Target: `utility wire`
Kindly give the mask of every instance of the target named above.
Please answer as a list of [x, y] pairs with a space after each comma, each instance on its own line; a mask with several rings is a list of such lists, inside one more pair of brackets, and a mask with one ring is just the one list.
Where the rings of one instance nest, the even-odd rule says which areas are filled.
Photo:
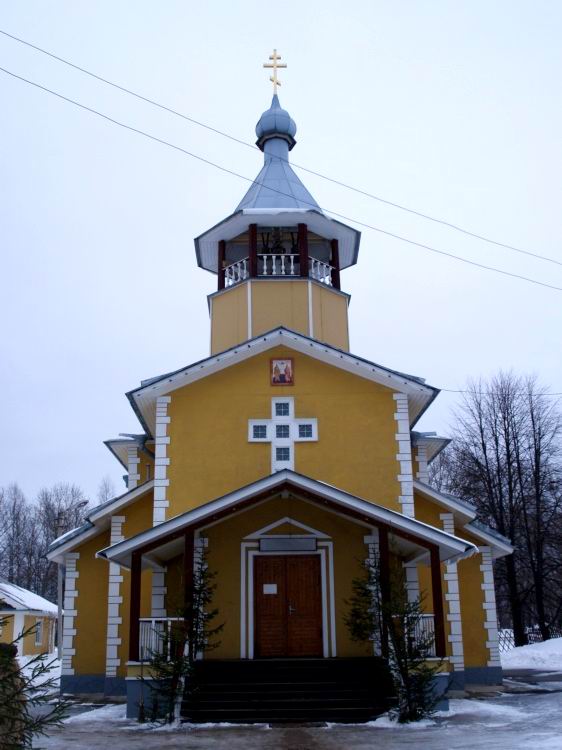
[[[557, 265], [562, 266], [562, 261], [498, 241], [469, 230], [450, 222], [427, 214], [381, 197], [301, 165], [293, 161], [291, 165], [308, 173], [342, 187], [384, 204], [438, 224], [442, 225], [466, 235], [493, 245]], [[27, 41], [0, 29], [1, 34], [48, 56], [89, 76], [147, 103], [239, 144], [258, 151], [255, 145], [178, 111], [114, 82], [88, 70], [70, 61]]]
[[[498, 393], [495, 391], [475, 391], [467, 389], [455, 389], [439, 388], [439, 392], [443, 392], [457, 394], [472, 394], [482, 396], [495, 395]], [[532, 394], [538, 397], [558, 397], [562, 396], [562, 392], [546, 392], [542, 393]], [[521, 391], [524, 393], [529, 393], [526, 391]]]
[[[1, 71], [12, 77], [39, 89], [118, 126], [166, 146], [213, 167], [223, 172], [239, 178], [251, 184], [263, 184], [165, 140], [113, 118], [44, 86], [21, 76], [0, 66]], [[521, 280], [546, 288], [562, 292], [562, 287], [555, 286], [535, 279], [490, 266], [485, 265], [454, 254], [413, 240], [329, 209], [320, 207], [320, 209], [337, 217], [427, 251], [443, 256], [486, 270]], [[295, 197], [280, 190], [269, 187], [266, 189], [287, 197]], [[310, 202], [303, 201], [315, 209], [319, 207]]]

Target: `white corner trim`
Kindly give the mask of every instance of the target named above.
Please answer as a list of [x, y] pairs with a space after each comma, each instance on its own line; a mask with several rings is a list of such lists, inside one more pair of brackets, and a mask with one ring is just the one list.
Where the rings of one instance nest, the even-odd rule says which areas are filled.
[[159, 396], [156, 400], [155, 456], [153, 514], [153, 527], [166, 520], [166, 510], [169, 506], [167, 491], [169, 480], [167, 474], [170, 460], [168, 456], [168, 446], [170, 442], [170, 437], [168, 433], [170, 420], [168, 410], [171, 400], [171, 396]]
[[77, 562], [81, 553], [66, 553], [64, 557], [65, 571], [64, 614], [63, 618], [62, 641], [62, 652], [61, 675], [74, 675], [73, 660], [73, 655], [75, 654], [74, 639], [76, 632], [74, 624], [76, 610], [76, 600], [78, 596], [78, 590], [76, 585], [79, 574], [77, 567]]
[[399, 469], [397, 480], [400, 485], [400, 492], [399, 501], [403, 514], [411, 518], [415, 517], [414, 502], [412, 452], [409, 420], [408, 395], [403, 393], [394, 393], [393, 397], [396, 403], [396, 410], [394, 417], [396, 424], [396, 434], [397, 450], [396, 459], [399, 464]]
[[486, 645], [489, 652], [488, 667], [497, 667], [501, 666], [499, 650], [499, 641], [494, 580], [492, 548], [488, 546], [479, 547], [482, 558], [482, 564], [479, 566], [482, 573], [482, 582], [481, 587], [484, 595], [482, 605], [485, 617], [484, 626], [487, 632], [487, 640]]
[[[108, 607], [106, 641], [106, 668], [105, 673], [107, 677], [115, 677], [117, 673], [117, 668], [120, 664], [118, 648], [121, 644], [121, 639], [119, 635], [119, 627], [121, 623], [120, 610], [120, 605], [122, 601], [121, 590], [122, 577], [120, 566], [115, 563], [109, 563], [108, 590]], [[111, 516], [110, 541], [112, 545], [123, 540], [122, 528], [125, 521], [125, 516]]]
[[[444, 576], [445, 590], [446, 619], [449, 624], [450, 633], [448, 639], [450, 646], [450, 661], [455, 671], [463, 671], [465, 667], [464, 662], [464, 649], [462, 631], [462, 622], [460, 604], [460, 593], [457, 563], [446, 563]], [[453, 513], [441, 513], [440, 518], [445, 532], [454, 535], [455, 530]]]
[[416, 479], [425, 483], [429, 483], [429, 472], [426, 446], [418, 444], [415, 450], [415, 456], [417, 464]]
[[136, 488], [140, 478], [139, 468], [140, 460], [138, 453], [138, 448], [136, 445], [127, 447], [127, 459], [128, 473], [127, 486], [129, 490]]

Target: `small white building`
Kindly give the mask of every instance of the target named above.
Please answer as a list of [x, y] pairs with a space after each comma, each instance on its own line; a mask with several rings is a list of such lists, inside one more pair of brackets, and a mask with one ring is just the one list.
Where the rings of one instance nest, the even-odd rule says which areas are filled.
[[35, 630], [27, 634], [17, 644], [19, 655], [25, 656], [54, 651], [57, 616], [57, 605], [34, 593], [17, 585], [6, 582], [0, 581], [0, 642], [12, 642], [22, 633], [35, 626]]

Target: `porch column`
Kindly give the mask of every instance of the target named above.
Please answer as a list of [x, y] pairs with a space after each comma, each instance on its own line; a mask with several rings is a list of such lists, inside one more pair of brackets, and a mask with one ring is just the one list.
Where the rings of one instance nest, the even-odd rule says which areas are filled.
[[381, 620], [382, 624], [381, 643], [381, 653], [384, 658], [388, 658], [389, 653], [388, 646], [388, 630], [386, 624], [386, 618], [390, 604], [391, 594], [389, 554], [388, 528], [382, 525], [379, 529], [379, 566], [380, 582], [381, 604], [384, 609], [385, 614]]
[[309, 256], [308, 247], [307, 224], [298, 224], [298, 245], [299, 251], [300, 273], [300, 277], [309, 277]]
[[258, 276], [257, 240], [257, 224], [249, 224], [249, 274], [250, 278], [254, 278]]
[[340, 288], [340, 272], [339, 249], [339, 245], [338, 240], [332, 238], [331, 243], [331, 266], [332, 264], [331, 278], [332, 286], [339, 290]]
[[188, 629], [192, 637], [193, 615], [193, 587], [194, 565], [194, 531], [191, 527], [185, 531], [184, 540], [184, 620], [189, 620]]
[[136, 551], [132, 553], [131, 570], [130, 601], [129, 647], [129, 661], [139, 661], [140, 621], [141, 585], [141, 570], [142, 556], [140, 552]]
[[225, 240], [220, 240], [218, 244], [218, 290], [224, 289], [225, 285], [225, 273], [224, 269], [225, 251]]
[[432, 590], [434, 613], [435, 643], [436, 657], [446, 657], [446, 645], [444, 619], [443, 600], [441, 577], [441, 568], [439, 548], [433, 544], [430, 548]]

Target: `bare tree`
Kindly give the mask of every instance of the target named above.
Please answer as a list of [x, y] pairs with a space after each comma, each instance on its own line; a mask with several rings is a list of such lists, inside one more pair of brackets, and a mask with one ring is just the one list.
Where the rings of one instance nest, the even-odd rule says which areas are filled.
[[28, 501], [16, 483], [0, 489], [0, 577], [55, 601], [57, 593], [56, 578], [56, 565], [46, 560], [46, 553], [49, 545], [58, 535], [81, 524], [87, 511], [88, 503], [82, 491], [77, 486], [65, 483], [59, 483], [50, 488], [45, 488], [40, 491], [34, 502]]
[[549, 637], [549, 624], [560, 616], [562, 597], [559, 586], [554, 585], [559, 573], [562, 555], [561, 528], [561, 456], [560, 452], [561, 422], [557, 406], [538, 385], [535, 378], [517, 376], [512, 373], [500, 373], [488, 382], [470, 382], [462, 405], [456, 414], [455, 439], [433, 472], [433, 480], [442, 488], [474, 504], [479, 518], [510, 539], [515, 547], [514, 554], [501, 559], [496, 568], [498, 599], [507, 605], [499, 610], [509, 611], [516, 645], [527, 643], [525, 625], [538, 624], [544, 639]]
[[109, 475], [105, 475], [102, 479], [99, 485], [97, 495], [98, 504], [102, 504], [110, 500], [115, 497], [116, 493], [114, 484]]

